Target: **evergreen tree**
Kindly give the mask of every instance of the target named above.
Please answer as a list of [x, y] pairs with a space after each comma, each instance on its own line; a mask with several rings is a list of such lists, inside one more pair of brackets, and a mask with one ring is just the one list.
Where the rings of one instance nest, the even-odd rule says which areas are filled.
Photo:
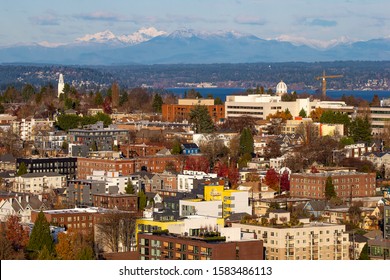
[[216, 97], [214, 100], [214, 105], [223, 105], [223, 103], [220, 97]]
[[21, 176], [28, 173], [27, 170], [27, 168], [24, 162], [22, 162], [19, 166], [19, 167], [18, 171], [16, 175], [19, 176]]
[[335, 191], [334, 185], [333, 185], [331, 176], [328, 176], [326, 181], [325, 188], [325, 197], [328, 201], [329, 200], [334, 197], [337, 197], [337, 195]]
[[154, 112], [160, 113], [162, 112], [162, 108], [163, 102], [162, 98], [160, 94], [155, 94], [153, 98], [152, 107]]
[[354, 118], [356, 119], [351, 122], [350, 129], [350, 135], [356, 143], [357, 142], [361, 141], [366, 142], [371, 142], [372, 137], [371, 135], [372, 131], [370, 122], [367, 115], [364, 117], [360, 117]]
[[299, 116], [303, 118], [306, 118], [307, 116], [307, 115], [306, 111], [302, 108], [299, 113]]
[[172, 150], [171, 148], [171, 153], [175, 155], [180, 154], [181, 154], [182, 151], [180, 142], [176, 139], [175, 139], [173, 143]]
[[125, 193], [128, 194], [135, 194], [135, 193], [134, 187], [131, 180], [129, 180], [126, 187], [125, 188]]
[[44, 248], [48, 251], [49, 254], [53, 254], [54, 250], [54, 243], [50, 232], [50, 228], [46, 218], [42, 210], [38, 215], [37, 219], [34, 224], [34, 226], [32, 230], [27, 248], [27, 250], [36, 256], [42, 252], [42, 254], [45, 253]]
[[248, 154], [252, 154], [254, 151], [254, 142], [252, 133], [250, 129], [248, 128], [244, 128], [241, 133], [240, 138], [240, 151], [241, 155]]
[[209, 114], [207, 107], [203, 105], [197, 105], [190, 111], [189, 115], [190, 121], [191, 122], [195, 125], [195, 132], [198, 133], [210, 133], [214, 131], [214, 125], [210, 115]]
[[138, 193], [138, 209], [142, 211], [147, 205], [147, 197], [145, 193], [141, 190]]
[[359, 260], [370, 260], [370, 258], [368, 254], [368, 244], [366, 243], [363, 248], [359, 257]]

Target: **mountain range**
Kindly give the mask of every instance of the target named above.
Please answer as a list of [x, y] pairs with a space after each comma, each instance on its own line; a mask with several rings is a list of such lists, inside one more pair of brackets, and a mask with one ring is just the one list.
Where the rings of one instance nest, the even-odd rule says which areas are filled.
[[75, 65], [168, 64], [187, 63], [191, 64], [208, 63], [234, 63], [269, 62], [306, 62], [348, 60], [363, 61], [381, 61], [390, 60], [390, 38], [383, 38], [357, 42], [350, 42], [346, 40], [339, 43], [330, 41], [327, 48], [319, 48], [312, 44], [306, 44], [301, 40], [294, 40], [288, 37], [267, 40], [259, 38], [253, 35], [234, 32], [217, 32], [213, 33], [199, 32], [188, 29], [178, 30], [169, 34], [154, 28], [144, 28], [132, 34], [118, 36], [108, 30], [94, 34], [89, 34], [79, 38], [75, 42], [64, 44], [51, 44], [44, 42], [39, 44], [11, 46], [0, 48], [0, 63], [34, 63]]

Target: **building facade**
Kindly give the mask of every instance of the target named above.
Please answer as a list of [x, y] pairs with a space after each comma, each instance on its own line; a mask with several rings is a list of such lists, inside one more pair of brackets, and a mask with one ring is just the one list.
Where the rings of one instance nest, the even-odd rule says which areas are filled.
[[28, 173], [42, 173], [53, 172], [65, 175], [67, 179], [72, 179], [76, 177], [77, 171], [77, 158], [73, 157], [51, 157], [49, 158], [17, 158], [16, 163], [16, 169], [18, 170], [22, 161], [26, 165]]
[[263, 249], [262, 242], [257, 240], [232, 242], [218, 241], [210, 241], [206, 238], [191, 238], [178, 235], [162, 235], [143, 233], [138, 234], [138, 248], [141, 261], [142, 260], [263, 260]]
[[345, 225], [335, 225], [323, 223], [307, 223], [300, 226], [290, 227], [273, 227], [253, 225], [248, 224], [232, 223], [232, 227], [239, 227], [243, 233], [248, 232], [255, 233], [258, 239], [263, 241], [263, 245], [265, 248], [265, 260], [349, 260], [349, 235], [345, 231]]
[[165, 121], [170, 121], [170, 122], [187, 120], [189, 119], [189, 115], [192, 109], [197, 105], [207, 106], [206, 107], [212, 120], [215, 122], [217, 122], [225, 118], [225, 105], [214, 105], [214, 99], [179, 99], [177, 104], [162, 104], [162, 120]]
[[365, 173], [350, 171], [332, 171], [334, 172], [310, 173], [294, 173], [290, 175], [290, 196], [313, 199], [325, 199], [325, 191], [326, 181], [329, 176], [332, 178], [332, 182], [336, 193], [339, 198], [346, 199], [357, 197], [362, 197], [375, 196], [376, 192], [376, 173]]
[[49, 192], [54, 189], [63, 188], [66, 186], [66, 179], [65, 175], [62, 175], [58, 173], [50, 172], [44, 172], [42, 173], [29, 173], [19, 176], [15, 177], [13, 190], [16, 192], [39, 194], [45, 193]]

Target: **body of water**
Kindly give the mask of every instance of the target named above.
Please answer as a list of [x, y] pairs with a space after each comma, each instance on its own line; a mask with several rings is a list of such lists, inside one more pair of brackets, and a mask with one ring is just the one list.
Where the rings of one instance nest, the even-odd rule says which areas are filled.
[[[350, 90], [327, 90], [327, 96], [336, 99], [340, 99], [343, 95], [350, 96], [352, 95], [356, 98], [361, 98], [368, 101], [372, 101], [374, 94], [378, 95], [380, 99], [390, 98], [390, 91], [372, 91]], [[227, 95], [232, 95], [245, 92], [247, 90], [243, 88], [195, 88], [195, 90], [199, 92], [205, 99], [209, 93], [215, 98], [219, 97], [224, 103]], [[185, 92], [187, 92], [192, 88], [168, 88], [167, 90], [172, 92], [176, 95], [180, 97], [184, 97]], [[313, 90], [301, 90], [296, 92], [299, 94], [304, 93], [314, 94], [316, 92]]]

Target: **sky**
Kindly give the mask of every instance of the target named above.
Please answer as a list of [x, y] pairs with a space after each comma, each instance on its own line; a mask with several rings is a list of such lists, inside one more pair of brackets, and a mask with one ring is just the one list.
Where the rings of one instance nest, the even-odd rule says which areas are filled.
[[341, 41], [353, 41], [366, 40], [386, 37], [390, 39], [390, 0], [384, 0], [108, 0], [1, 0], [0, 17], [0, 46], [7, 46], [17, 44], [48, 42], [53, 43], [70, 43], [85, 35], [110, 30], [116, 35], [127, 35], [146, 27], [152, 27], [169, 33], [179, 29], [193, 29], [197, 31], [233, 31], [251, 34], [264, 39], [280, 39], [299, 42], [311, 42], [318, 45]]

